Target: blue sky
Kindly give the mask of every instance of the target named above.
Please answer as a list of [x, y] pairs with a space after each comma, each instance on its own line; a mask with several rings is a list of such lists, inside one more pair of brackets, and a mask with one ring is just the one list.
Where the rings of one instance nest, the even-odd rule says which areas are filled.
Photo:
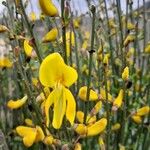
[[[71, 0], [71, 5], [73, 9], [74, 7], [74, 13], [75, 11], [79, 14], [81, 13], [85, 13], [89, 10], [88, 9], [87, 5], [86, 0]], [[39, 15], [40, 13], [40, 8], [38, 2], [38, 0], [28, 0], [30, 1], [30, 5], [28, 5], [27, 10], [28, 14], [29, 13], [32, 11], [36, 12], [35, 13]], [[121, 7], [123, 11], [125, 11], [126, 1], [127, 0], [120, 0], [121, 2]], [[59, 0], [53, 0], [54, 4], [56, 5], [59, 10], [60, 10], [60, 6], [58, 1], [61, 1]], [[5, 0], [0, 0], [0, 13], [2, 13], [4, 8], [4, 7], [1, 3]], [[133, 8], [137, 8], [137, 0], [133, 0]], [[96, 4], [99, 0], [91, 0], [92, 2]], [[140, 5], [142, 5], [143, 1], [144, 0], [140, 0]], [[106, 0], [108, 1], [108, 3], [113, 0]], [[147, 1], [149, 0], [145, 0]]]

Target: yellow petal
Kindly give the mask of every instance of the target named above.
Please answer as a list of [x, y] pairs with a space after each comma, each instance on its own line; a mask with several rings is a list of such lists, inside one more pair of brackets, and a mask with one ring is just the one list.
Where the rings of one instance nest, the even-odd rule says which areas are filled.
[[57, 28], [54, 28], [52, 29], [43, 37], [42, 42], [44, 43], [48, 42], [55, 41], [58, 35], [58, 31]]
[[150, 107], [149, 106], [145, 106], [137, 110], [136, 115], [140, 116], [144, 116], [149, 114], [150, 110]]
[[66, 110], [66, 117], [68, 121], [69, 121], [71, 125], [73, 125], [75, 117], [76, 111], [76, 103], [74, 98], [72, 94], [69, 90], [65, 88], [65, 92], [67, 105]]
[[50, 106], [54, 103], [55, 97], [55, 91], [56, 90], [52, 91], [46, 100], [44, 104], [45, 106], [45, 110], [46, 122], [46, 126], [49, 126], [49, 110]]
[[30, 18], [29, 19], [34, 22], [35, 20], [36, 22], [36, 14], [33, 12], [31, 12], [29, 16]]
[[[106, 91], [102, 88], [100, 88], [100, 94], [102, 98], [102, 100], [106, 100]], [[113, 101], [113, 98], [111, 94], [109, 92], [108, 95], [108, 101], [111, 102]]]
[[43, 61], [41, 64], [39, 71], [39, 78], [41, 83], [45, 86], [50, 87], [54, 87], [56, 82], [61, 79], [63, 74], [62, 73], [63, 71], [62, 70], [64, 67], [64, 62], [60, 54], [58, 53], [55, 53], [48, 55]]
[[103, 118], [101, 119], [92, 125], [87, 128], [87, 136], [94, 136], [100, 133], [105, 130], [107, 123], [107, 119]]
[[124, 41], [123, 45], [124, 43], [124, 46], [127, 46], [129, 43], [134, 41], [135, 39], [135, 35], [131, 34], [129, 34]]
[[122, 79], [125, 81], [127, 81], [129, 77], [129, 67], [125, 67], [122, 74]]
[[52, 17], [58, 16], [58, 11], [54, 4], [53, 5], [52, 1], [46, 0], [39, 0], [39, 2], [41, 9], [44, 14], [49, 16]]
[[53, 136], [49, 135], [45, 137], [43, 143], [44, 141], [44, 144], [48, 145], [52, 145], [54, 140]]
[[53, 120], [52, 124], [55, 129], [59, 129], [61, 127], [64, 115], [65, 115], [66, 107], [66, 99], [65, 90], [63, 86], [62, 88], [58, 89], [58, 88], [53, 91], [55, 91], [54, 100], [54, 111]]
[[35, 142], [43, 141], [43, 140], [45, 136], [41, 127], [40, 126], [36, 126], [37, 132]]
[[76, 116], [77, 119], [79, 123], [83, 124], [84, 118], [84, 113], [81, 111], [77, 111]]
[[117, 108], [121, 107], [123, 99], [124, 91], [121, 89], [119, 92], [118, 96], [117, 97], [114, 101], [113, 104], [113, 106], [116, 106]]
[[82, 150], [82, 147], [80, 143], [76, 143], [75, 146], [74, 150]]
[[92, 109], [90, 114], [92, 115], [96, 115], [98, 113], [102, 106], [102, 102], [100, 101], [98, 102], [97, 102], [93, 109]]
[[[87, 91], [87, 86], [84, 86], [79, 89], [79, 94], [78, 95], [82, 101], [83, 100], [86, 101]], [[90, 93], [89, 100], [93, 101], [98, 100], [98, 95], [94, 90], [90, 89]]]
[[96, 115], [92, 116], [89, 114], [88, 113], [86, 120], [86, 124], [92, 124], [96, 122], [96, 116], [94, 116]]
[[23, 98], [15, 101], [13, 100], [8, 101], [7, 106], [8, 107], [11, 109], [17, 109], [24, 105], [27, 100], [27, 98], [29, 97], [25, 96]]
[[6, 67], [8, 68], [12, 67], [13, 63], [8, 59], [10, 58], [5, 57], [4, 58], [0, 58], [0, 67], [3, 67], [1, 68]]
[[80, 135], [84, 135], [84, 137], [87, 133], [87, 127], [83, 124], [75, 124], [74, 127], [75, 132], [79, 134]]
[[5, 26], [0, 24], [0, 33], [2, 33], [8, 31], [8, 28]]
[[37, 132], [35, 128], [27, 127], [23, 126], [19, 126], [16, 128], [16, 132], [22, 137], [23, 137], [23, 142], [26, 147], [28, 147], [32, 146], [35, 140]]
[[63, 79], [62, 84], [67, 87], [69, 87], [74, 83], [75, 83], [78, 77], [78, 75], [75, 69], [72, 67], [65, 65], [63, 69]]
[[31, 57], [33, 49], [33, 47], [29, 45], [29, 40], [25, 39], [27, 40], [24, 40], [24, 48], [25, 54], [29, 57]]
[[117, 123], [113, 125], [111, 129], [112, 131], [116, 131], [116, 130], [120, 129], [121, 126], [120, 123]]
[[33, 121], [31, 119], [27, 118], [25, 120], [26, 125], [30, 126], [34, 126]]
[[131, 117], [134, 122], [138, 124], [141, 124], [142, 122], [142, 118], [140, 116], [134, 115]]

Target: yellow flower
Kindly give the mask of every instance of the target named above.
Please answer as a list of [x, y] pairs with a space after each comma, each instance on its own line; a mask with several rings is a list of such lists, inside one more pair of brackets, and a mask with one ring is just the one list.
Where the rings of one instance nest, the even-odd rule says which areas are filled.
[[116, 130], [120, 129], [121, 126], [120, 123], [117, 123], [113, 125], [111, 129], [112, 131], [116, 131]]
[[[79, 123], [83, 124], [84, 120], [84, 113], [81, 111], [77, 111], [76, 117], [79, 122]], [[95, 122], [96, 120], [96, 116], [91, 116], [89, 113], [86, 118], [86, 124], [90, 124]]]
[[135, 123], [140, 124], [142, 123], [142, 118], [141, 117], [137, 115], [134, 115], [130, 117], [132, 118], [132, 119]]
[[34, 128], [23, 126], [18, 126], [16, 129], [17, 134], [22, 137], [23, 137], [23, 142], [26, 147], [29, 147], [33, 145], [33, 143], [41, 141], [43, 141], [44, 137], [45, 137], [43, 131], [40, 126], [37, 126]]
[[33, 121], [31, 119], [27, 118], [25, 120], [26, 125], [31, 126], [31, 127], [34, 126]]
[[113, 108], [112, 108], [114, 111], [119, 108], [121, 107], [123, 99], [124, 92], [122, 88], [119, 92], [118, 96], [117, 97], [114, 101], [113, 104]]
[[145, 106], [141, 108], [140, 108], [137, 110], [136, 115], [140, 116], [144, 116], [149, 114], [150, 110], [150, 107], [149, 106]]
[[93, 124], [87, 128], [87, 136], [94, 136], [99, 134], [104, 131], [107, 125], [107, 119], [105, 118], [103, 118]]
[[81, 50], [82, 48], [82, 50], [86, 50], [88, 46], [89, 45], [88, 40], [84, 40], [82, 46]]
[[45, 43], [55, 41], [58, 35], [58, 31], [57, 28], [54, 28], [52, 29], [43, 37], [42, 42]]
[[[79, 91], [78, 96], [79, 96], [81, 100], [88, 101], [86, 100], [87, 92], [87, 86], [84, 86], [80, 88]], [[90, 93], [89, 100], [92, 101], [98, 100], [98, 95], [94, 90], [90, 89]]]
[[125, 47], [131, 42], [133, 42], [135, 39], [135, 35], [131, 34], [129, 34], [124, 41], [124, 43], [123, 43]]
[[54, 141], [54, 139], [52, 135], [49, 135], [45, 137], [43, 143], [44, 141], [44, 144], [48, 145], [52, 145]]
[[17, 109], [23, 106], [26, 102], [28, 97], [26, 96], [22, 97], [24, 98], [14, 101], [15, 100], [9, 100], [7, 103], [7, 107], [11, 109]]
[[80, 18], [77, 18], [73, 20], [74, 29], [75, 28], [79, 28], [80, 24]]
[[[71, 56], [70, 55], [71, 49], [70, 48], [71, 46], [75, 46], [75, 37], [74, 32], [70, 31], [69, 31], [67, 32], [66, 33], [66, 49], [67, 57]], [[62, 36], [59, 40], [61, 44], [63, 41]], [[71, 45], [70, 46], [70, 44], [71, 44]]]
[[125, 67], [122, 74], [122, 79], [125, 81], [127, 81], [129, 77], [129, 67]]
[[109, 54], [105, 54], [103, 59], [103, 63], [104, 65], [108, 65], [109, 61]]
[[2, 57], [4, 58], [0, 58], [0, 66], [1, 68], [5, 67], [9, 68], [12, 67], [13, 63], [6, 57]]
[[[102, 88], [100, 88], [100, 93], [101, 99], [106, 101], [106, 91]], [[109, 92], [108, 95], [108, 101], [111, 102], [113, 101], [113, 98], [111, 94]]]
[[31, 18], [29, 18], [32, 22], [36, 21], [36, 14], [33, 12], [31, 12], [29, 16]]
[[99, 135], [98, 141], [99, 145], [102, 150], [104, 149], [105, 150], [105, 146], [103, 138], [100, 136]]
[[34, 50], [33, 51], [33, 47], [29, 45], [29, 40], [25, 39], [24, 42], [24, 49], [25, 53], [27, 56], [28, 57], [32, 57], [32, 58], [36, 57], [36, 54]]
[[148, 43], [147, 44], [144, 50], [145, 53], [150, 53], [150, 42]]
[[130, 22], [127, 23], [127, 28], [128, 30], [132, 30], [136, 28], [136, 26]]
[[98, 102], [97, 102], [93, 109], [92, 109], [90, 113], [92, 116], [97, 114], [101, 108], [102, 106], [102, 102], [100, 101]]
[[51, 0], [39, 0], [39, 3], [43, 13], [48, 16], [53, 17], [58, 16], [58, 11], [54, 4], [53, 4]]
[[0, 33], [2, 33], [8, 31], [8, 28], [5, 26], [0, 24]]
[[74, 150], [82, 150], [82, 147], [80, 143], [76, 143], [75, 146]]
[[105, 130], [107, 123], [107, 119], [105, 118], [103, 118], [98, 121], [94, 123], [87, 126], [83, 124], [75, 124], [74, 127], [75, 132], [79, 134], [79, 135], [86, 136], [94, 136], [99, 134]]
[[73, 96], [71, 92], [65, 87], [70, 87], [77, 79], [78, 75], [76, 71], [76, 70], [71, 67], [66, 65], [63, 60], [59, 53], [55, 53], [48, 55], [43, 61], [40, 67], [39, 72], [39, 78], [42, 84], [45, 86], [53, 88], [53, 90], [48, 97], [45, 102], [45, 109], [46, 121], [46, 125], [49, 126], [49, 109], [52, 104], [54, 104], [54, 112], [52, 124], [55, 129], [57, 129], [61, 127], [62, 121], [65, 114], [66, 114], [67, 121], [68, 119], [72, 126], [73, 125], [75, 116], [76, 108], [76, 104]]

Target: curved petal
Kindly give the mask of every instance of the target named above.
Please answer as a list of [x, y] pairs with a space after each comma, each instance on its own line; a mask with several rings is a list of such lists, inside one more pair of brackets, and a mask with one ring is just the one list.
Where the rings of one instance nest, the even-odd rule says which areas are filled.
[[18, 126], [16, 129], [17, 134], [22, 137], [23, 137], [23, 142], [26, 147], [28, 147], [32, 146], [33, 142], [34, 143], [36, 136], [37, 132], [38, 131], [34, 128], [23, 126]]
[[62, 84], [67, 87], [71, 86], [77, 79], [78, 77], [78, 75], [75, 69], [69, 66], [65, 65], [63, 69], [63, 80]]
[[76, 103], [74, 98], [72, 94], [69, 90], [65, 88], [66, 101], [67, 101], [66, 115], [67, 121], [68, 119], [71, 124], [72, 125], [73, 125], [75, 117], [76, 111]]
[[54, 102], [54, 111], [53, 120], [52, 124], [55, 129], [59, 129], [61, 126], [63, 119], [66, 109], [66, 102], [65, 89], [62, 87], [60, 88], [55, 89]]
[[29, 45], [29, 40], [25, 39], [27, 40], [24, 40], [24, 50], [26, 55], [30, 57], [31, 57], [32, 51], [33, 49], [34, 48]]
[[53, 91], [52, 91], [46, 100], [44, 106], [45, 106], [45, 110], [46, 122], [46, 126], [49, 126], [49, 110], [50, 106], [54, 103], [55, 94], [55, 90]]
[[[88, 101], [86, 100], [87, 92], [87, 86], [84, 86], [79, 89], [79, 93], [78, 96], [79, 96], [81, 100]], [[98, 95], [94, 90], [90, 89], [90, 93], [89, 100], [92, 101], [98, 100]]]
[[35, 142], [43, 141], [45, 136], [41, 127], [40, 126], [36, 126], [37, 132], [37, 133], [36, 137]]
[[58, 80], [62, 78], [62, 70], [64, 67], [64, 62], [60, 54], [58, 53], [54, 53], [49, 55], [43, 60], [43, 62], [41, 64], [39, 71], [39, 78], [41, 83], [45, 86], [49, 87], [53, 87], [55, 85], [56, 81], [60, 81]]
[[24, 105], [27, 100], [27, 96], [24, 96], [23, 98], [15, 101], [13, 100], [8, 101], [7, 106], [8, 107], [11, 109], [17, 109]]

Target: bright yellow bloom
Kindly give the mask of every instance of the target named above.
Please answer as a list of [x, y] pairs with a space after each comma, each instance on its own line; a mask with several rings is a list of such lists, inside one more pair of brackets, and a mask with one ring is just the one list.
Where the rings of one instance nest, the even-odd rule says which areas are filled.
[[8, 31], [8, 28], [5, 26], [0, 24], [0, 33], [2, 33]]
[[124, 43], [123, 43], [125, 47], [131, 42], [133, 42], [135, 39], [135, 35], [131, 34], [129, 34], [124, 41]]
[[[106, 91], [102, 88], [100, 88], [100, 95], [103, 101], [104, 99], [106, 101]], [[108, 95], [108, 101], [111, 102], [113, 101], [113, 98], [111, 94], [109, 93], [107, 93]]]
[[58, 16], [58, 11], [54, 4], [53, 4], [51, 0], [39, 0], [39, 2], [42, 12], [46, 15], [52, 17]]
[[[77, 111], [76, 116], [76, 117], [80, 124], [81, 122], [83, 125], [84, 119], [84, 113], [81, 111]], [[96, 122], [96, 116], [94, 115], [95, 116], [91, 116], [89, 113], [86, 118], [86, 124], [90, 124]]]
[[[67, 31], [66, 34], [66, 49], [67, 57], [71, 56], [70, 55], [71, 49], [70, 50], [71, 46], [75, 46], [75, 37], [74, 32], [70, 31]], [[62, 43], [63, 42], [63, 38], [62, 37], [59, 39], [60, 43]], [[71, 45], [70, 46], [70, 44], [71, 44]]]
[[113, 108], [111, 109], [115, 110], [121, 107], [123, 100], [124, 92], [122, 88], [119, 92], [118, 96], [117, 97], [114, 101], [113, 104]]
[[93, 136], [97, 135], [105, 130], [105, 129], [107, 125], [107, 119], [105, 118], [103, 118], [93, 124], [87, 128], [87, 136]]
[[129, 77], [129, 67], [125, 67], [122, 74], [122, 79], [125, 81], [127, 81]]
[[144, 50], [145, 53], [150, 53], [150, 42], [148, 43], [147, 44]]
[[[81, 100], [88, 101], [86, 100], [87, 92], [87, 86], [84, 86], [80, 88], [79, 91], [78, 96], [79, 96]], [[89, 100], [92, 101], [98, 100], [98, 95], [94, 90], [90, 89], [90, 93]]]
[[9, 68], [12, 67], [13, 63], [6, 57], [2, 57], [4, 58], [0, 58], [0, 68], [4, 68], [5, 67]]
[[78, 75], [75, 69], [71, 67], [66, 65], [63, 60], [59, 53], [54, 53], [49, 55], [43, 60], [43, 61], [40, 67], [39, 72], [39, 78], [42, 84], [45, 86], [53, 88], [53, 90], [48, 97], [45, 102], [45, 109], [46, 121], [46, 125], [49, 126], [49, 109], [52, 104], [54, 104], [54, 111], [53, 120], [52, 124], [55, 129], [57, 129], [61, 127], [62, 121], [65, 114], [68, 121], [73, 125], [75, 116], [76, 108], [76, 104], [73, 96], [71, 92], [65, 87], [70, 87], [76, 81], [78, 77]]
[[105, 130], [107, 123], [107, 119], [103, 118], [98, 121], [94, 123], [87, 126], [83, 124], [75, 124], [74, 127], [75, 133], [76, 131], [79, 135], [86, 136], [94, 136], [99, 134]]
[[140, 124], [142, 123], [142, 118], [140, 116], [134, 115], [132, 116], [131, 117], [135, 123]]
[[117, 123], [113, 125], [111, 129], [113, 131], [119, 130], [121, 126], [120, 123]]
[[24, 42], [24, 49], [25, 53], [27, 56], [28, 57], [32, 57], [32, 58], [36, 57], [36, 54], [32, 46], [29, 45], [29, 40], [25, 39]]
[[40, 126], [37, 126], [34, 128], [23, 126], [18, 126], [16, 129], [17, 134], [22, 137], [23, 137], [23, 142], [26, 147], [29, 147], [33, 145], [33, 143], [41, 141], [43, 141], [44, 137], [45, 137], [43, 131]]
[[74, 127], [75, 132], [80, 135], [85, 136], [86, 136], [87, 132], [87, 126], [83, 124], [75, 124]]
[[136, 26], [130, 22], [127, 23], [127, 28], [128, 30], [132, 30], [136, 28]]
[[19, 99], [15, 101], [13, 100], [9, 100], [7, 103], [7, 107], [11, 109], [17, 109], [23, 106], [26, 102], [28, 97], [26, 96], [25, 96], [21, 99]]
[[26, 117], [25, 122], [27, 126], [32, 126], [30, 127], [34, 126], [33, 121], [31, 119], [27, 118]]
[[58, 35], [58, 31], [57, 28], [54, 28], [52, 29], [43, 37], [42, 42], [45, 43], [55, 41]]
[[52, 145], [54, 141], [54, 139], [52, 135], [49, 135], [45, 137], [43, 143], [44, 141], [44, 144], [48, 145]]
[[75, 146], [74, 150], [82, 150], [82, 147], [80, 143], [76, 143]]
[[137, 109], [136, 115], [140, 116], [144, 116], [149, 114], [150, 110], [150, 107], [148, 106], [144, 106], [144, 107]]
[[92, 109], [90, 113], [92, 116], [97, 114], [102, 107], [102, 102], [100, 101], [98, 102], [97, 102], [93, 109]]
[[31, 12], [29, 16], [29, 19], [33, 22], [37, 21], [36, 20], [36, 14], [33, 12]]

